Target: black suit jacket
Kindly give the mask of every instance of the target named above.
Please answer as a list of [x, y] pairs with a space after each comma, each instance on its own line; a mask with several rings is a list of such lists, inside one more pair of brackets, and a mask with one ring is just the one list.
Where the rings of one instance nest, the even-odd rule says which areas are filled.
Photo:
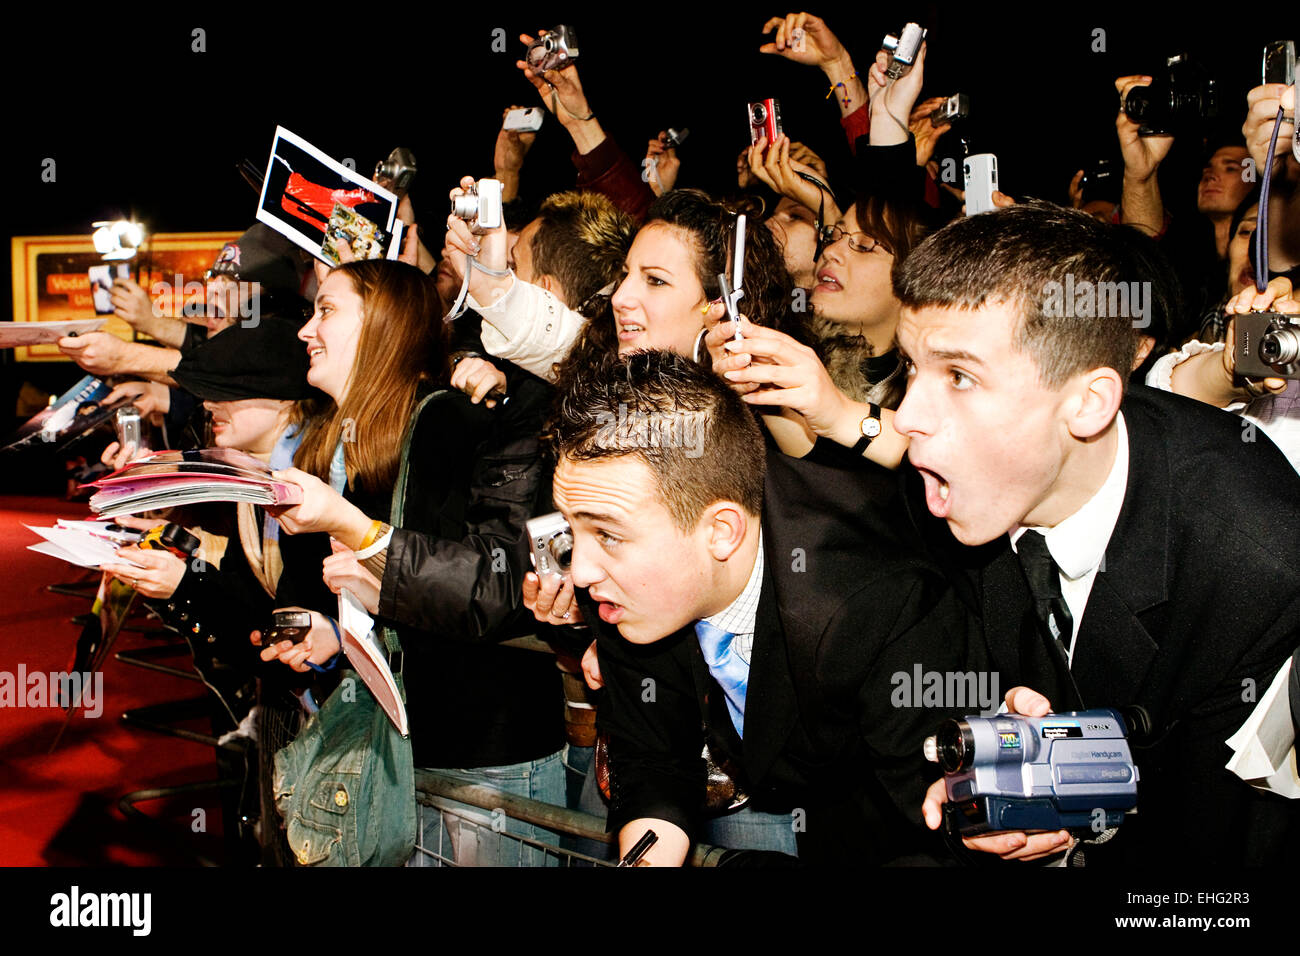
[[765, 565], [747, 693], [743, 743], [733, 729], [720, 688], [708, 673], [692, 625], [652, 645], [632, 646], [595, 616], [600, 664], [606, 692], [597, 715], [609, 737], [612, 786], [611, 829], [641, 816], [665, 819], [692, 833], [699, 822], [705, 789], [702, 745], [734, 774], [759, 811], [794, 812], [801, 858], [875, 863], [941, 850], [920, 823], [919, 810], [925, 788], [938, 771], [921, 757], [922, 742], [946, 716], [979, 710], [977, 701], [948, 710], [915, 706], [893, 675], [961, 669], [966, 658], [969, 615], [957, 604], [944, 578], [923, 555], [900, 507], [896, 476], [879, 468], [848, 472], [773, 455], [768, 467], [763, 518]]
[[[1112, 842], [1088, 851], [1088, 863], [1161, 864], [1168, 862], [1255, 864], [1279, 860], [1295, 844], [1300, 803], [1257, 791], [1223, 768], [1232, 753], [1223, 741], [1240, 727], [1300, 638], [1300, 477], [1264, 434], [1244, 432], [1239, 419], [1193, 401], [1141, 386], [1132, 386], [1122, 407], [1129, 438], [1130, 466], [1124, 502], [1079, 627], [1072, 672], [1087, 707], [1141, 705], [1149, 712], [1154, 727], [1147, 743], [1134, 750], [1140, 773], [1138, 813], [1126, 820]], [[987, 651], [1005, 689], [1020, 684], [1019, 628], [1030, 598], [1018, 560], [1004, 537], [980, 575]]]

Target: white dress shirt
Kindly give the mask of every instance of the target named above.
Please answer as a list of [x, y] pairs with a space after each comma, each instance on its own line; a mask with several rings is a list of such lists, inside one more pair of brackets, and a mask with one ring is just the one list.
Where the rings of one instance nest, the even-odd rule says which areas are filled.
[[1124, 502], [1129, 470], [1129, 445], [1123, 416], [1121, 412], [1117, 416], [1117, 444], [1115, 458], [1108, 476], [1095, 494], [1077, 511], [1051, 528], [1019, 527], [1012, 532], [1010, 538], [1013, 551], [1021, 535], [1027, 530], [1034, 530], [1043, 534], [1050, 554], [1059, 568], [1062, 594], [1073, 619], [1073, 630], [1068, 647], [1068, 656], [1072, 663], [1077, 637], [1088, 599], [1097, 573], [1103, 569], [1105, 552]]

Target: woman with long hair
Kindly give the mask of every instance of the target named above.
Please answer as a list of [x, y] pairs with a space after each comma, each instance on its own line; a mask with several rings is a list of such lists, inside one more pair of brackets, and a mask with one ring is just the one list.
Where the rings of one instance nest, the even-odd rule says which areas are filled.
[[[280, 643], [261, 652], [302, 672], [337, 659], [341, 647], [326, 616], [346, 587], [382, 625], [393, 625], [401, 641], [415, 766], [452, 769], [518, 794], [562, 806], [564, 790], [559, 674], [546, 656], [499, 646], [495, 641], [514, 636], [522, 571], [515, 547], [536, 507], [540, 480], [539, 415], [520, 414], [538, 404], [516, 400], [492, 411], [447, 388], [448, 373], [435, 285], [416, 267], [372, 259], [335, 268], [321, 284], [312, 318], [299, 333], [310, 360], [308, 378], [330, 401], [304, 429], [293, 467], [276, 474], [303, 487], [303, 501], [277, 515], [288, 538], [279, 601], [313, 610], [313, 627], [301, 644]], [[422, 826], [425, 846], [441, 843], [442, 815], [429, 812]]]

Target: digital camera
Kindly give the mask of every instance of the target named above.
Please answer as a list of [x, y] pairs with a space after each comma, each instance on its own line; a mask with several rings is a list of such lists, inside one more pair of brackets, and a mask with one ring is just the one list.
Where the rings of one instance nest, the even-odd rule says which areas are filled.
[[944, 769], [950, 825], [963, 836], [1010, 830], [1055, 830], [1076, 827], [1099, 831], [1119, 825], [1125, 813], [1137, 805], [1138, 770], [1132, 758], [1125, 721], [1116, 710], [1108, 708], [1031, 717], [1011, 714], [946, 721], [924, 744], [925, 757]]
[[570, 26], [558, 25], [545, 35], [537, 38], [526, 50], [525, 60], [531, 70], [535, 73], [562, 69], [578, 57], [579, 53], [575, 31]]
[[545, 574], [566, 575], [570, 571], [573, 543], [571, 527], [560, 513], [555, 512], [526, 520], [526, 529], [530, 545], [530, 555], [534, 568], [540, 576]]
[[1156, 78], [1149, 86], [1136, 86], [1129, 89], [1123, 100], [1123, 109], [1130, 120], [1140, 124], [1139, 135], [1167, 135], [1205, 119], [1214, 119], [1218, 112], [1216, 83], [1203, 66], [1183, 54], [1167, 59], [1165, 76]]
[[502, 182], [492, 179], [481, 179], [471, 186], [465, 194], [455, 197], [452, 201], [452, 214], [468, 223], [472, 232], [479, 233], [502, 226], [503, 221], [502, 198]]
[[770, 146], [782, 132], [779, 103], [776, 99], [769, 98], [764, 100], [749, 103], [747, 108], [751, 139], [751, 145], [756, 145], [764, 136]]
[[542, 127], [544, 118], [544, 110], [540, 107], [524, 107], [508, 110], [503, 123], [503, 130], [507, 131], [530, 132], [536, 132]]
[[300, 643], [310, 632], [312, 625], [312, 619], [309, 611], [274, 611], [271, 626], [265, 630], [261, 639], [262, 647], [268, 647], [283, 641], [289, 641], [295, 644]]
[[939, 107], [930, 114], [931, 123], [934, 128], [948, 125], [957, 120], [969, 118], [969, 98], [967, 94], [958, 93], [951, 96]]
[[383, 160], [376, 164], [373, 178], [376, 183], [403, 198], [412, 186], [416, 175], [416, 159], [412, 151], [403, 147], [397, 147]]
[[1300, 315], [1266, 312], [1235, 315], [1235, 337], [1233, 343], [1236, 375], [1256, 378], [1271, 377], [1300, 379]]
[[890, 60], [886, 72], [887, 76], [897, 79], [909, 71], [917, 56], [922, 42], [925, 38], [927, 31], [916, 23], [908, 22], [899, 36], [885, 35], [881, 46], [890, 53]]
[[689, 135], [689, 128], [670, 128], [666, 130], [664, 144], [668, 148], [676, 148], [682, 145]]

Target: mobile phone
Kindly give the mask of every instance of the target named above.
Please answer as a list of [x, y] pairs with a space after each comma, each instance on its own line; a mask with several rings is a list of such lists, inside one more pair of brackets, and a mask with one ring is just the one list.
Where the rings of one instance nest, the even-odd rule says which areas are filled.
[[273, 614], [272, 625], [262, 633], [262, 646], [267, 647], [286, 640], [296, 644], [301, 642], [308, 634], [312, 625], [311, 613], [307, 611], [278, 611]]
[[541, 129], [544, 118], [544, 110], [540, 107], [515, 108], [507, 112], [502, 129], [508, 131], [526, 131], [535, 132]]
[[990, 211], [995, 208], [991, 194], [999, 189], [996, 155], [989, 153], [973, 154], [966, 158], [963, 164], [966, 216], [972, 216]]
[[738, 214], [733, 235], [732, 261], [729, 280], [726, 275], [719, 275], [719, 284], [723, 295], [728, 320], [734, 322], [735, 326], [733, 339], [737, 341], [744, 339], [742, 328], [743, 320], [738, 308], [738, 302], [744, 295], [743, 285], [746, 232], [747, 220], [745, 214]]

